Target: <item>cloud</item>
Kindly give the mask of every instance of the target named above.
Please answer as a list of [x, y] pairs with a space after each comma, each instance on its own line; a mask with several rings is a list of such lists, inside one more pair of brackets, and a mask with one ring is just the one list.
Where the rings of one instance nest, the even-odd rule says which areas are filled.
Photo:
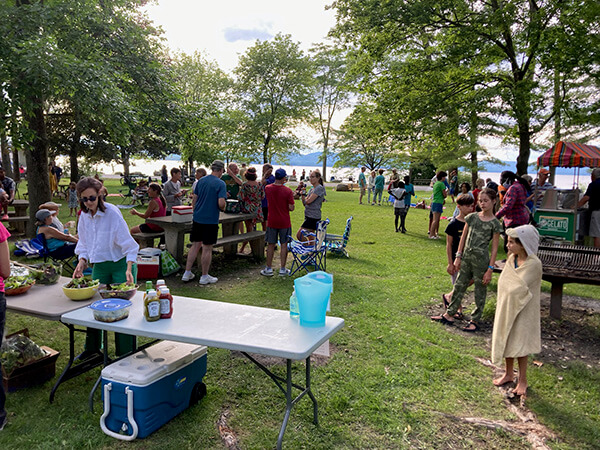
[[224, 37], [227, 42], [246, 41], [253, 41], [257, 39], [262, 40], [267, 40], [272, 38], [274, 35], [265, 30], [255, 29], [246, 29], [231, 27], [224, 29]]

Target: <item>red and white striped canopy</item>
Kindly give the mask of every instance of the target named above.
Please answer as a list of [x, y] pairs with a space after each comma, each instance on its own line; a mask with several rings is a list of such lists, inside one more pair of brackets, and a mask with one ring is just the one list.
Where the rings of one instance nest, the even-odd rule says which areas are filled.
[[538, 158], [537, 162], [539, 167], [547, 166], [552, 167], [600, 167], [600, 149], [599, 147], [571, 142], [560, 141]]

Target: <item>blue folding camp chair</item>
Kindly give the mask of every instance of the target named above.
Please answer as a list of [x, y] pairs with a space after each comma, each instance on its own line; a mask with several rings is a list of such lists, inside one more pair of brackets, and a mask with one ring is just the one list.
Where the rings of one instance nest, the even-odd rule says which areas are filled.
[[298, 270], [303, 269], [308, 273], [308, 268], [312, 267], [316, 270], [326, 271], [326, 253], [327, 249], [325, 243], [326, 228], [329, 223], [329, 219], [317, 222], [317, 228], [316, 233], [308, 233], [309, 240], [302, 242], [290, 238], [288, 245], [288, 251], [292, 254], [293, 258], [292, 264], [290, 270], [290, 275], [295, 274]]
[[35, 239], [42, 244], [43, 248], [40, 252], [40, 256], [44, 258], [44, 262], [48, 262], [48, 258], [56, 264], [62, 264], [67, 274], [72, 275], [76, 266], [76, 256], [74, 252], [76, 244], [68, 243], [52, 251], [49, 251], [44, 233], [39, 233]]
[[343, 235], [326, 234], [325, 240], [325, 244], [328, 251], [335, 255], [341, 255], [349, 257], [346, 248], [349, 239], [349, 235], [351, 230], [351, 223], [353, 219], [352, 215], [348, 220], [347, 218], [346, 226]]

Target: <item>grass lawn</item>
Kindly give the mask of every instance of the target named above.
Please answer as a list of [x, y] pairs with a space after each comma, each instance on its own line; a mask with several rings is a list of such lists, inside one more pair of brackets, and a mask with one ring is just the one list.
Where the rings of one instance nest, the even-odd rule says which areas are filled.
[[[328, 231], [341, 234], [348, 216], [355, 216], [348, 247], [350, 258], [327, 258], [327, 270], [335, 275], [331, 315], [345, 318], [346, 326], [331, 339], [332, 357], [313, 369], [313, 389], [319, 404], [319, 426], [312, 425], [312, 403], [305, 398], [293, 409], [283, 444], [288, 448], [530, 448], [526, 440], [519, 435], [467, 423], [464, 418], [480, 418], [494, 421], [519, 422], [515, 414], [506, 407], [502, 394], [492, 384], [492, 370], [480, 361], [489, 358], [490, 326], [483, 333], [469, 334], [432, 323], [428, 315], [441, 304], [440, 295], [450, 289], [450, 280], [445, 271], [445, 241], [427, 239], [428, 211], [411, 209], [407, 217], [408, 234], [395, 233], [391, 206], [358, 205], [358, 192], [333, 192], [329, 187], [322, 214], [331, 221]], [[1, 449], [90, 448], [190, 449], [225, 448], [218, 423], [232, 430], [240, 448], [274, 448], [284, 411], [284, 398], [271, 380], [247, 360], [227, 350], [208, 349], [207, 397], [144, 440], [126, 444], [108, 437], [99, 429], [100, 395], [97, 391], [95, 413], [88, 411], [88, 393], [100, 372], [99, 368], [60, 386], [54, 404], [47, 403], [52, 382], [8, 395], [9, 424], [0, 434]], [[557, 363], [541, 354], [534, 358], [545, 363], [539, 367], [530, 364], [528, 405], [540, 422], [557, 435], [547, 443], [553, 448], [597, 448], [600, 437], [600, 366], [574, 359]], [[166, 280], [174, 294], [274, 308], [286, 309], [293, 286], [293, 279], [267, 278], [259, 276], [260, 265], [242, 257], [231, 261], [215, 256], [211, 273], [219, 277], [219, 284], [201, 288], [195, 282], [183, 285], [175, 275]], [[34, 341], [61, 351], [56, 372], [62, 371], [68, 352], [68, 329], [61, 325], [8, 312], [6, 334], [27, 327]], [[580, 285], [566, 285], [565, 294], [600, 299], [600, 288]], [[488, 291], [487, 321], [492, 322], [497, 274]], [[583, 325], [598, 340], [599, 315], [589, 315]], [[295, 230], [303, 220], [303, 207], [299, 201], [291, 217]], [[285, 363], [271, 361], [272, 369], [283, 376]], [[118, 192], [117, 180], [108, 180], [109, 192]], [[132, 225], [142, 221], [124, 211], [125, 218]], [[305, 366], [300, 362], [294, 364], [296, 375], [301, 375]], [[59, 218], [69, 220], [65, 204]], [[543, 290], [549, 293], [549, 285], [544, 282]], [[451, 216], [453, 205], [444, 212]]]

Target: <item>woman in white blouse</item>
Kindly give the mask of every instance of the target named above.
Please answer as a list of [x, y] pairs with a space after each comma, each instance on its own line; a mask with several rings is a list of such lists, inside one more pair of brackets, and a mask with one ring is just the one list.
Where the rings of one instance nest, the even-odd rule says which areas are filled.
[[[105, 203], [99, 194], [103, 186], [101, 182], [91, 177], [87, 177], [80, 180], [77, 184], [77, 192], [80, 200], [81, 214], [78, 225], [78, 234], [79, 240], [75, 249], [79, 261], [73, 275], [76, 278], [82, 277], [85, 269], [92, 264], [92, 278], [106, 284], [135, 283], [137, 272], [136, 262], [139, 246], [132, 237], [128, 227], [119, 209], [110, 203]], [[135, 336], [117, 335], [116, 339], [117, 355], [135, 349]], [[90, 343], [90, 333], [86, 342], [86, 350], [97, 350], [99, 343]], [[90, 349], [89, 344], [96, 348]]]

